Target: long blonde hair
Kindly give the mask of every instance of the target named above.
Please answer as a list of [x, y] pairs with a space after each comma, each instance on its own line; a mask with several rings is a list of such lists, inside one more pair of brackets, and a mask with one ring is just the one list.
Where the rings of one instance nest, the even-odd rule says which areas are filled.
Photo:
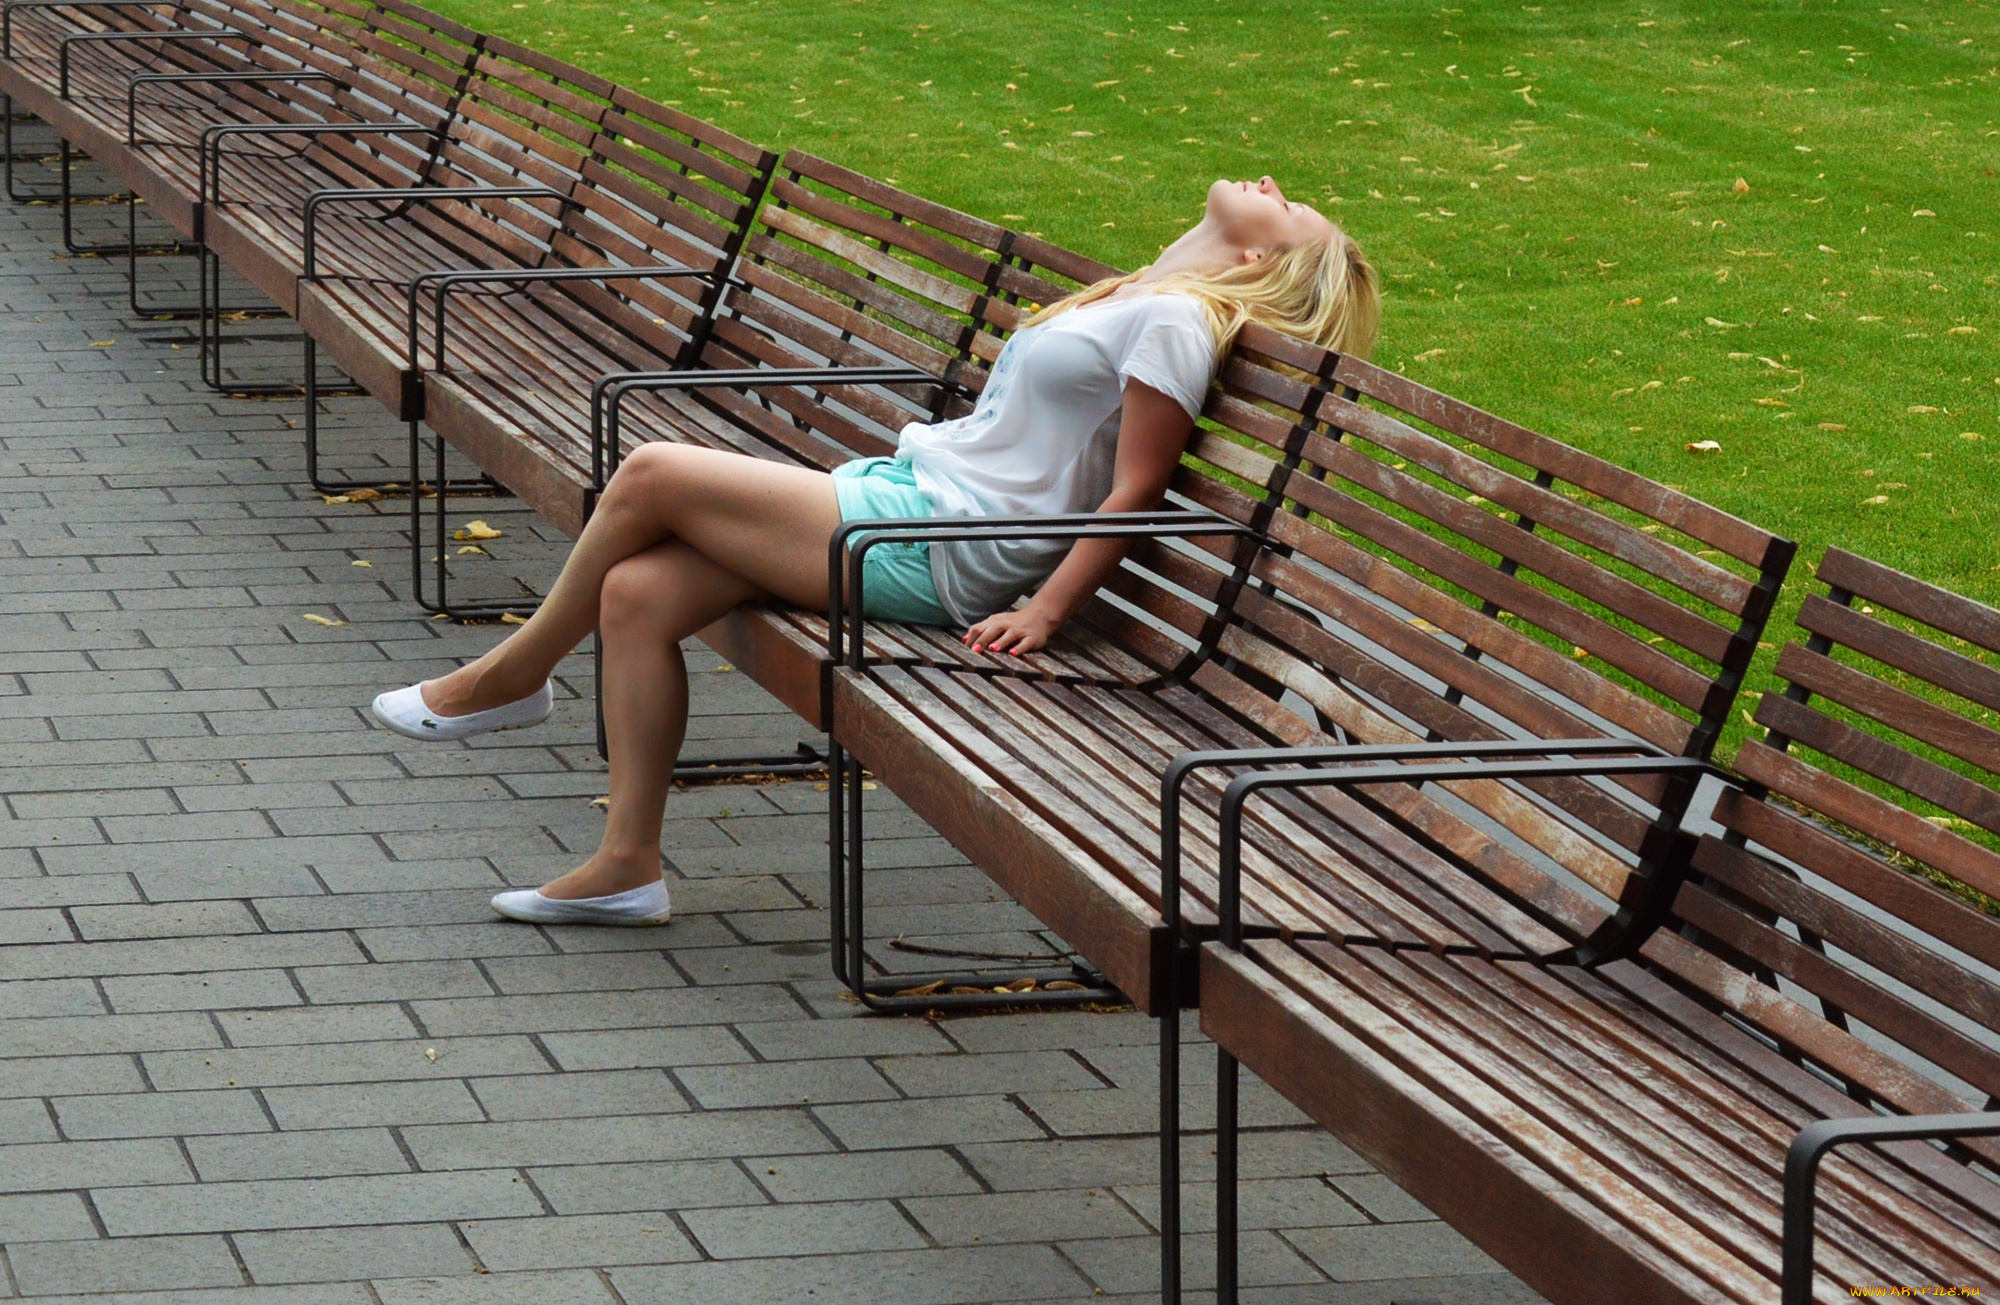
[[[1341, 353], [1367, 357], [1376, 342], [1381, 310], [1378, 276], [1350, 236], [1336, 226], [1329, 240], [1275, 249], [1259, 260], [1208, 273], [1176, 272], [1152, 282], [1155, 292], [1185, 294], [1201, 303], [1217, 345], [1217, 361], [1227, 353], [1240, 329], [1251, 321]], [[1096, 283], [1040, 310], [1023, 325], [1031, 326], [1102, 299], [1139, 280], [1143, 269]]]

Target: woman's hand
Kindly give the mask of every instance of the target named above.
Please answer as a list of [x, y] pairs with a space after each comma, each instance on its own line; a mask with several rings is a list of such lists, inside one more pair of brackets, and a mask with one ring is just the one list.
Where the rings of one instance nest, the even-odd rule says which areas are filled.
[[1034, 651], [1045, 646], [1061, 626], [1063, 621], [1040, 611], [1032, 601], [1027, 607], [995, 614], [972, 626], [961, 639], [976, 652], [1005, 653], [1015, 655]]

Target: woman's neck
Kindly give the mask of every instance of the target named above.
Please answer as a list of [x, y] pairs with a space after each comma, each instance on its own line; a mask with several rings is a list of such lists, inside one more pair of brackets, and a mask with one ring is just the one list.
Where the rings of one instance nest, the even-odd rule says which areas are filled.
[[1185, 233], [1163, 251], [1153, 264], [1140, 274], [1135, 284], [1143, 284], [1178, 274], [1212, 274], [1233, 267], [1240, 259], [1242, 253], [1225, 240], [1205, 221]]

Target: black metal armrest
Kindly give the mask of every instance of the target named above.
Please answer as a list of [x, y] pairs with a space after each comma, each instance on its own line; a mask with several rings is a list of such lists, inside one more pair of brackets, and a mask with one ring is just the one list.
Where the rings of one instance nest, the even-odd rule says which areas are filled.
[[621, 412], [626, 395], [647, 392], [717, 388], [749, 389], [811, 384], [916, 384], [949, 385], [954, 383], [913, 366], [886, 365], [878, 366], [850, 366], [613, 372], [600, 376], [591, 389], [591, 454], [594, 491], [601, 492], [620, 461]]
[[[1661, 755], [1652, 745], [1626, 740], [1622, 748], [1589, 740], [1558, 741], [1547, 750], [1582, 754], [1622, 751], [1649, 754], [1630, 757], [1578, 755], [1568, 760], [1529, 759], [1505, 761], [1472, 759], [1475, 743], [1448, 744], [1468, 759], [1416, 764], [1372, 764], [1329, 770], [1265, 770], [1239, 775], [1224, 789], [1220, 812], [1218, 877], [1220, 881], [1219, 923], [1222, 940], [1234, 949], [1241, 947], [1241, 815], [1247, 799], [1264, 789], [1322, 787], [1346, 789], [1373, 784], [1409, 784], [1477, 779], [1605, 778], [1625, 775], [1664, 774], [1696, 781], [1705, 776], [1729, 777], [1700, 758]], [[1655, 863], [1636, 902], [1621, 902], [1615, 914], [1563, 959], [1586, 965], [1602, 964], [1629, 954], [1660, 924], [1685, 878], [1692, 839], [1676, 823], [1667, 828], [1656, 822], [1649, 847], [1642, 847], [1640, 864]]]
[[218, 28], [212, 31], [93, 32], [89, 33], [73, 33], [63, 38], [59, 48], [59, 98], [67, 100], [70, 94], [71, 51], [74, 44], [113, 44], [138, 41], [178, 43], [241, 41], [254, 45], [259, 43], [248, 34]]
[[107, 8], [149, 8], [169, 4], [171, 0], [6, 0], [0, 7], [0, 59], [12, 60], [11, 41], [14, 15], [17, 10]]
[[[847, 659], [850, 670], [862, 670], [865, 620], [863, 606], [864, 561], [866, 553], [878, 544], [927, 541], [952, 542], [968, 540], [1198, 537], [1228, 535], [1257, 538], [1259, 534], [1247, 525], [1204, 511], [1165, 509], [1144, 512], [1025, 515], [907, 519], [860, 519], [844, 522], [834, 530], [829, 546], [829, 667]], [[849, 541], [858, 533], [866, 536], [850, 546]], [[851, 620], [851, 637], [844, 631]]]
[[330, 204], [397, 200], [401, 210], [414, 203], [441, 202], [474, 198], [547, 198], [564, 199], [562, 192], [541, 185], [453, 187], [439, 185], [421, 187], [331, 188], [314, 191], [307, 197], [303, 210], [304, 236], [301, 280], [311, 281], [317, 277], [317, 222], [319, 209]]
[[1499, 740], [1371, 745], [1333, 745], [1199, 750], [1179, 754], [1166, 766], [1161, 783], [1160, 867], [1163, 918], [1171, 938], [1180, 936], [1180, 889], [1182, 858], [1181, 812], [1186, 781], [1198, 770], [1232, 766], [1265, 766], [1290, 764], [1399, 762], [1426, 759], [1488, 759], [1553, 755], [1592, 756], [1638, 753], [1649, 756], [1665, 755], [1653, 744], [1634, 740], [1600, 737], [1576, 739]]
[[223, 124], [205, 128], [200, 144], [199, 162], [200, 196], [205, 206], [219, 203], [223, 156], [222, 141], [231, 136], [295, 135], [312, 137], [323, 135], [423, 135], [435, 137], [443, 132], [444, 127], [428, 127], [413, 123], [356, 122], [352, 123], [250, 124]]
[[461, 285], [488, 283], [522, 285], [550, 282], [596, 282], [685, 278], [710, 280], [712, 272], [670, 264], [652, 266], [564, 267], [541, 269], [439, 270], [422, 273], [411, 282], [408, 294], [409, 320], [408, 359], [411, 370], [418, 368], [418, 316], [420, 295], [426, 286], [435, 286], [433, 370], [442, 370], [445, 364], [447, 303], [450, 295]]
[[1781, 1305], [1811, 1305], [1815, 1239], [1816, 1181], [1821, 1161], [1829, 1151], [1839, 1146], [1887, 1141], [1921, 1141], [2000, 1136], [2000, 1112], [1972, 1112], [1918, 1116], [1848, 1118], [1817, 1121], [1800, 1130], [1787, 1150], [1784, 1176]]
[[339, 82], [339, 78], [325, 72], [301, 71], [297, 72], [242, 72], [174, 74], [168, 73], [141, 74], [132, 78], [128, 84], [126, 121], [127, 127], [126, 144], [136, 144], [136, 111], [140, 87], [150, 84], [215, 84], [271, 82]]

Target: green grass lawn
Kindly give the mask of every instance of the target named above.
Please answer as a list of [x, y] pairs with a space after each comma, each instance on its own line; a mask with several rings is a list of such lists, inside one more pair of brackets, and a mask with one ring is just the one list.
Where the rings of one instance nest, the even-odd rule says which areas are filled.
[[805, 148], [950, 204], [1131, 266], [1146, 260], [1193, 219], [1209, 180], [1270, 174], [1353, 231], [1383, 273], [1387, 302], [1379, 362], [1801, 540], [1805, 549], [1775, 626], [1785, 630], [1821, 549], [1836, 542], [1988, 602], [1999, 601], [2000, 432], [2000, 6], [1990, 0], [1924, 4], [1418, 3], [1185, 0], [1181, 3], [1006, 0], [981, 5], [901, 0], [434, 0], [453, 16], [587, 66], [770, 146]]

